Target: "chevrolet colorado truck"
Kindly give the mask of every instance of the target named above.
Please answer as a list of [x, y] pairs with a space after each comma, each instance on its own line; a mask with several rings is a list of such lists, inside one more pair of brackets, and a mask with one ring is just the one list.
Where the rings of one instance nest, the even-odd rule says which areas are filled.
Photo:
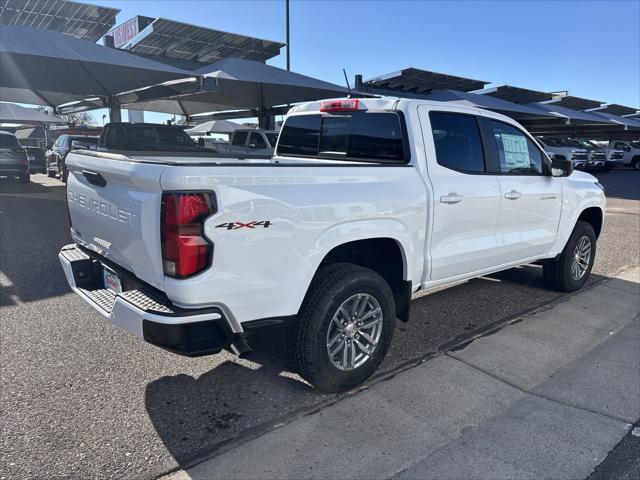
[[290, 110], [279, 135], [274, 158], [266, 160], [221, 159], [176, 152], [125, 150], [71, 152], [67, 159], [69, 175], [67, 196], [73, 244], [63, 247], [58, 256], [72, 290], [110, 321], [154, 345], [184, 355], [214, 354], [225, 348], [240, 354], [250, 349], [246, 338], [274, 325], [286, 326], [287, 348], [294, 369], [311, 384], [323, 391], [341, 391], [362, 383], [381, 363], [393, 338], [396, 319], [408, 322], [411, 294], [533, 262], [541, 263], [545, 282], [562, 292], [582, 288], [593, 266], [597, 239], [603, 227], [605, 198], [602, 186], [589, 174], [574, 170], [568, 158], [550, 161], [534, 138], [512, 119], [490, 111], [447, 103], [395, 98], [347, 99], [306, 103]]

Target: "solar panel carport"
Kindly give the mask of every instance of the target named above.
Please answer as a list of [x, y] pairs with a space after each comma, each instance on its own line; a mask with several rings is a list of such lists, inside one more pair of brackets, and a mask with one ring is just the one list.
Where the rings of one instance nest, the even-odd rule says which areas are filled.
[[0, 100], [39, 105], [46, 105], [56, 108], [63, 104], [91, 97], [105, 98], [104, 104], [109, 104], [116, 94], [149, 85], [154, 85], [166, 81], [194, 77], [190, 72], [122, 51], [102, 46], [61, 33], [24, 27], [10, 26], [0, 26], [0, 61], [3, 70], [0, 79]]
[[68, 34], [88, 41], [95, 42], [105, 34], [115, 23], [116, 16], [121, 10], [112, 8], [66, 0], [4, 0], [0, 5], [0, 25], [15, 25], [49, 30]]

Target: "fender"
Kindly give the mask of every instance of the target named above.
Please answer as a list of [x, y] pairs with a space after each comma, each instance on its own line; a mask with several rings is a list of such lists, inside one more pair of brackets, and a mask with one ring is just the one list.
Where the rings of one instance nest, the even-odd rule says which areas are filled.
[[299, 309], [317, 271], [325, 257], [335, 248], [350, 242], [371, 239], [387, 238], [396, 241], [400, 249], [403, 261], [403, 280], [408, 281], [415, 285], [419, 285], [419, 275], [414, 266], [423, 264], [424, 251], [417, 251], [414, 246], [422, 244], [410, 237], [417, 234], [411, 232], [409, 228], [399, 220], [393, 219], [368, 219], [343, 223], [331, 226], [318, 237], [312, 249], [309, 253], [309, 257], [312, 268], [305, 272], [303, 283], [305, 288], [301, 289], [296, 302]]
[[549, 251], [548, 257], [552, 258], [560, 254], [564, 248], [581, 214], [587, 209], [593, 207], [597, 207], [602, 211], [603, 225], [604, 227], [604, 210], [602, 202], [599, 198], [588, 198], [582, 200], [578, 208], [574, 210], [572, 209], [566, 209], [564, 204], [559, 226], [558, 233], [556, 240]]

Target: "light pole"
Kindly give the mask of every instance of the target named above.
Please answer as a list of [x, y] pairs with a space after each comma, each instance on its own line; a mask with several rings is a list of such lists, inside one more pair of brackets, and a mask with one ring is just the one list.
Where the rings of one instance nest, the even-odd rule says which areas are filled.
[[287, 71], [290, 71], [290, 36], [289, 13], [289, 0], [285, 0], [286, 22], [286, 43], [287, 47], [286, 58], [286, 67]]

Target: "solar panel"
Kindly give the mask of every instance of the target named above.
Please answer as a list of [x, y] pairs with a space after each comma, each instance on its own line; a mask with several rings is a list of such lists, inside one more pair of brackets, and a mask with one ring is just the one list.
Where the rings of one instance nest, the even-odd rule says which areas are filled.
[[543, 102], [544, 103], [559, 105], [568, 108], [576, 110], [584, 110], [593, 109], [601, 106], [603, 102], [571, 96], [567, 95]]
[[116, 9], [66, 0], [5, 0], [0, 3], [0, 25], [16, 25], [51, 30], [72, 35], [78, 38], [95, 42], [105, 34], [115, 23], [115, 19], [120, 10]]
[[638, 109], [617, 104], [608, 104], [596, 110], [599, 113], [607, 113], [620, 116], [629, 116], [638, 113]]
[[547, 92], [537, 91], [527, 89], [508, 85], [501, 86], [482, 90], [473, 93], [489, 95], [504, 100], [519, 104], [526, 104], [534, 102], [540, 102], [553, 99], [553, 95]]
[[474, 90], [482, 89], [488, 82], [413, 68], [407, 68], [402, 70], [370, 79], [364, 82], [362, 86], [365, 90], [372, 88], [380, 89], [383, 88], [418, 94], [447, 89], [468, 92]]
[[[176, 59], [194, 61], [208, 64], [224, 58], [239, 58], [263, 62], [270, 58], [279, 55], [281, 49], [285, 44], [278, 42], [187, 24], [162, 18], [154, 18], [139, 16], [113, 29], [106, 35], [114, 37], [114, 46], [124, 48], [140, 54], [164, 56]], [[127, 27], [127, 31], [120, 35], [119, 28], [129, 25], [131, 21], [133, 28]], [[122, 38], [123, 42], [118, 42], [118, 37]]]

